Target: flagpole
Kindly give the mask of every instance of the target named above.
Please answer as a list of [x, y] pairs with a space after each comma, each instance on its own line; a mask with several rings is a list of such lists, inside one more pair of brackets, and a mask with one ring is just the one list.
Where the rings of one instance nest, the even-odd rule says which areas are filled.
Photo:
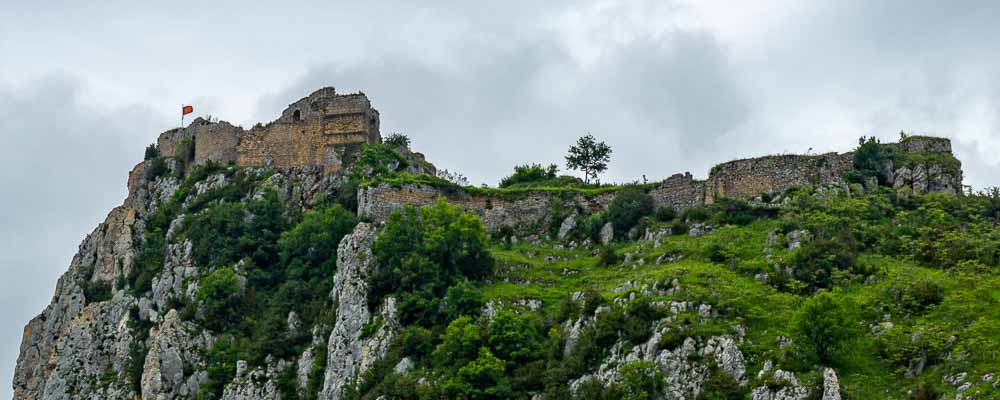
[[181, 123], [180, 128], [183, 129], [184, 127], [184, 116], [185, 118], [184, 109], [184, 104], [182, 104], [182, 112]]

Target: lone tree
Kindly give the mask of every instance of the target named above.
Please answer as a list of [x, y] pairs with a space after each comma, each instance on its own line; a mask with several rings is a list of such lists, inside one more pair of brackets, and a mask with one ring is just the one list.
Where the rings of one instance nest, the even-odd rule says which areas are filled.
[[585, 176], [585, 183], [590, 183], [590, 177], [596, 178], [598, 174], [606, 170], [612, 151], [610, 147], [604, 142], [598, 142], [590, 133], [578, 139], [575, 145], [569, 147], [569, 153], [566, 157], [567, 167], [570, 169], [583, 171]]

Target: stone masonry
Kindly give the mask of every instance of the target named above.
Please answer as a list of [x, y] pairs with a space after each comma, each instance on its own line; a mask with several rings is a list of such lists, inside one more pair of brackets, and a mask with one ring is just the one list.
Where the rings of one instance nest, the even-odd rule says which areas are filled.
[[186, 159], [189, 155], [181, 153], [186, 146], [194, 146], [193, 163], [200, 164], [209, 161], [225, 164], [234, 163], [239, 166], [263, 166], [284, 167], [321, 166], [330, 171], [336, 171], [356, 158], [364, 144], [380, 143], [379, 115], [364, 94], [339, 95], [332, 86], [319, 90], [287, 107], [280, 118], [266, 125], [259, 125], [248, 130], [223, 122], [212, 122], [199, 118], [186, 127], [167, 131], [160, 135], [157, 141], [161, 154]]

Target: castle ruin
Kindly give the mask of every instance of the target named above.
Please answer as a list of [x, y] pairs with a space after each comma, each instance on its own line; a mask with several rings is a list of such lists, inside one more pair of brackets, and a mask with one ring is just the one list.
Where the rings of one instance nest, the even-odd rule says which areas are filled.
[[302, 166], [320, 166], [329, 171], [335, 171], [354, 161], [364, 144], [376, 144], [382, 141], [379, 129], [379, 115], [364, 93], [340, 95], [331, 86], [317, 90], [308, 96], [289, 105], [278, 119], [265, 125], [260, 124], [248, 130], [223, 122], [213, 122], [198, 118], [187, 127], [170, 130], [160, 135], [157, 144], [162, 155], [179, 158], [197, 165], [210, 161], [223, 164], [233, 163], [238, 166], [270, 166], [280, 168]]

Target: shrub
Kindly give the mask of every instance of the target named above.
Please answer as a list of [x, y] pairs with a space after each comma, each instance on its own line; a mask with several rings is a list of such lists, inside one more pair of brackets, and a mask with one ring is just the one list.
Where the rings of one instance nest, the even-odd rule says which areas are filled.
[[671, 207], [658, 207], [655, 211], [654, 217], [658, 221], [662, 222], [666, 222], [673, 221], [677, 216], [676, 210]]
[[760, 218], [770, 218], [776, 216], [777, 212], [776, 210], [752, 206], [745, 201], [736, 199], [722, 198], [715, 202], [711, 207], [714, 220], [721, 225], [727, 224], [734, 225], [746, 225]]
[[870, 137], [862, 136], [859, 140], [859, 147], [855, 150], [853, 162], [855, 170], [864, 177], [876, 177], [879, 184], [885, 184], [887, 180], [885, 173], [885, 167], [886, 163], [892, 156], [889, 149], [881, 145], [874, 136]]
[[397, 132], [389, 135], [383, 140], [384, 143], [392, 148], [407, 148], [410, 146], [411, 142], [410, 138], [402, 133]]
[[499, 187], [504, 188], [519, 184], [537, 182], [555, 179], [557, 175], [558, 168], [555, 164], [551, 164], [546, 167], [539, 164], [526, 164], [513, 167], [515, 172], [511, 175], [502, 179], [499, 184]]
[[463, 281], [447, 289], [444, 299], [443, 309], [442, 313], [445, 320], [452, 320], [461, 316], [477, 316], [484, 304], [482, 293], [467, 281]]
[[160, 157], [156, 157], [147, 160], [149, 161], [149, 166], [146, 173], [146, 178], [149, 180], [154, 180], [158, 177], [165, 175], [168, 171], [168, 167], [166, 162], [164, 158]]
[[721, 370], [717, 366], [713, 366], [708, 377], [704, 383], [703, 392], [699, 395], [698, 400], [736, 400], [743, 399], [747, 397], [746, 391], [735, 378]]
[[475, 359], [483, 342], [478, 328], [470, 317], [464, 316], [451, 321], [445, 329], [441, 337], [441, 343], [433, 350], [432, 357], [434, 365], [440, 368], [451, 369], [465, 364]]
[[681, 220], [692, 222], [705, 222], [711, 218], [711, 212], [706, 206], [698, 206], [690, 207], [683, 212], [681, 216]]
[[405, 170], [409, 164], [406, 159], [387, 144], [365, 144], [355, 166], [359, 170], [371, 177], [376, 177], [386, 175], [393, 172]]
[[609, 266], [617, 264], [621, 260], [619, 256], [613, 246], [609, 245], [599, 247], [598, 260], [599, 266]]
[[907, 312], [914, 313], [920, 313], [932, 306], [939, 304], [944, 299], [944, 290], [940, 285], [933, 281], [926, 279], [921, 279], [914, 282], [899, 282], [884, 290], [883, 295], [894, 305]]
[[657, 399], [661, 398], [665, 391], [665, 384], [664, 377], [658, 366], [651, 361], [642, 360], [627, 362], [621, 368], [621, 378], [620, 389], [624, 399], [635, 400], [644, 400]]
[[790, 262], [795, 268], [795, 279], [804, 282], [815, 288], [831, 288], [834, 282], [833, 277], [838, 272], [844, 273], [854, 271], [859, 250], [851, 234], [843, 233], [833, 238], [820, 237], [804, 243], [801, 247], [792, 257]]
[[511, 385], [507, 377], [503, 361], [495, 356], [486, 348], [480, 348], [478, 358], [472, 362], [460, 368], [455, 376], [445, 382], [443, 388], [450, 398], [481, 399], [502, 399], [511, 397], [513, 393]]
[[828, 365], [833, 359], [858, 332], [855, 316], [851, 314], [851, 307], [845, 304], [845, 300], [827, 291], [822, 291], [805, 300], [795, 313], [792, 322], [792, 327], [798, 338], [798, 343], [803, 346], [816, 356], [821, 363]]
[[195, 143], [192, 139], [182, 139], [177, 145], [175, 157], [177, 157], [186, 164], [194, 161], [196, 152]]
[[85, 300], [87, 304], [106, 301], [111, 299], [113, 295], [113, 292], [111, 284], [103, 281], [88, 281], [81, 282], [80, 285], [83, 291]]
[[204, 314], [204, 324], [211, 329], [218, 331], [236, 322], [241, 318], [242, 300], [242, 287], [235, 270], [230, 267], [216, 269], [200, 280], [196, 298], [201, 304]]
[[494, 261], [488, 249], [488, 238], [483, 223], [472, 213], [463, 211], [461, 207], [448, 204], [441, 199], [437, 204], [417, 209], [410, 207], [391, 215], [384, 230], [374, 242], [373, 251], [378, 267], [368, 278], [369, 287], [368, 300], [370, 308], [376, 308], [385, 296], [395, 294], [399, 301], [400, 319], [405, 324], [416, 322], [428, 326], [434, 324], [440, 313], [441, 299], [445, 296], [447, 289], [463, 279], [481, 279], [491, 275]]
[[538, 359], [542, 352], [542, 337], [530, 319], [524, 315], [518, 315], [508, 311], [500, 311], [490, 324], [488, 342], [490, 347], [497, 356], [503, 359], [520, 365]]
[[315, 277], [330, 277], [335, 268], [337, 248], [342, 238], [352, 231], [357, 222], [355, 215], [337, 204], [327, 206], [323, 206], [305, 213], [301, 221], [294, 227], [282, 233], [278, 242], [279, 255], [282, 262], [289, 266], [288, 276], [297, 279], [307, 279]]
[[158, 147], [156, 143], [151, 144], [145, 148], [144, 156], [144, 160], [150, 160], [156, 158], [160, 156]]
[[627, 232], [639, 222], [642, 217], [652, 214], [654, 210], [654, 202], [653, 198], [642, 190], [637, 188], [627, 188], [619, 192], [611, 202], [606, 212], [607, 219], [613, 224], [617, 235], [624, 237]]

